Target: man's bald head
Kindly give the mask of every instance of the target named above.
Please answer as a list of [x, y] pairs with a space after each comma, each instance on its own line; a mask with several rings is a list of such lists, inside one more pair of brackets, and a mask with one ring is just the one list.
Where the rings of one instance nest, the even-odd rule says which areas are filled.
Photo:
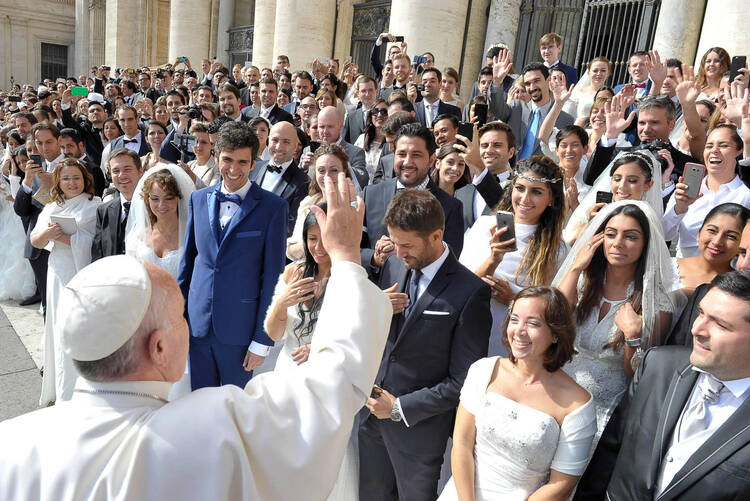
[[271, 155], [273, 164], [280, 166], [281, 165], [292, 160], [299, 145], [299, 140], [295, 126], [289, 122], [281, 121], [274, 125], [271, 129], [269, 136], [269, 143], [268, 148]]
[[332, 106], [328, 106], [323, 108], [318, 115], [318, 134], [319, 138], [322, 143], [336, 143], [339, 139], [341, 130], [343, 125], [337, 109]]

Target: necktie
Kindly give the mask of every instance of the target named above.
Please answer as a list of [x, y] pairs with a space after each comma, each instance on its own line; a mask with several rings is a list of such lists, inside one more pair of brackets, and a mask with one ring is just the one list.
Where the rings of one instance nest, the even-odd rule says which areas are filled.
[[407, 317], [411, 314], [418, 299], [419, 282], [423, 273], [418, 269], [414, 269], [416, 270], [412, 270], [411, 278], [409, 283], [408, 292], [409, 300], [409, 304], [405, 311], [406, 317]]
[[678, 437], [678, 441], [682, 441], [687, 439], [700, 432], [705, 431], [708, 427], [708, 406], [718, 402], [721, 393], [725, 388], [724, 384], [709, 374], [705, 374], [701, 379], [698, 385], [699, 396], [693, 400], [692, 404], [686, 410], [683, 416]]
[[431, 127], [434, 118], [432, 105], [426, 102], [424, 102], [425, 114], [425, 120], [427, 128]]
[[233, 203], [237, 205], [241, 205], [242, 201], [241, 197], [237, 194], [232, 193], [228, 194], [224, 193], [220, 191], [216, 191], [216, 196], [220, 203], [227, 202]]
[[124, 216], [124, 220], [126, 221], [128, 217], [130, 208], [131, 206], [131, 202], [127, 201], [123, 203]]
[[525, 137], [523, 147], [521, 152], [520, 159], [528, 158], [533, 153], [535, 141], [540, 124], [540, 116], [541, 112], [538, 107], [534, 112]]
[[282, 167], [280, 166], [275, 165], [271, 164], [268, 164], [267, 167], [267, 171], [271, 172], [280, 173], [282, 172]]
[[121, 219], [118, 232], [118, 241], [117, 243], [118, 247], [117, 251], [121, 254], [125, 254], [125, 247], [124, 243], [125, 237], [125, 233], [131, 202], [125, 201], [122, 206], [124, 217]]

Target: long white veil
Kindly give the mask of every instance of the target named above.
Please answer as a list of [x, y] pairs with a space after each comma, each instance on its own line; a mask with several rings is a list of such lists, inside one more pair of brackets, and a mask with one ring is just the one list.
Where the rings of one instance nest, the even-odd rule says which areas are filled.
[[136, 187], [133, 197], [126, 227], [125, 242], [126, 249], [136, 249], [139, 242], [146, 242], [152, 226], [142, 194], [143, 187], [148, 177], [159, 171], [168, 170], [177, 182], [181, 197], [178, 204], [179, 234], [180, 250], [184, 244], [184, 238], [187, 219], [187, 214], [190, 195], [195, 189], [194, 183], [182, 168], [174, 164], [158, 163], [143, 174]]
[[644, 195], [642, 200], [648, 203], [660, 221], [663, 216], [663, 207], [661, 185], [662, 170], [661, 165], [654, 154], [647, 150], [641, 150], [634, 152], [630, 151], [619, 153], [599, 176], [579, 205], [571, 215], [563, 231], [563, 240], [571, 246], [579, 230], [587, 224], [589, 212], [596, 202], [596, 195], [598, 191], [611, 192], [611, 178], [610, 171], [615, 162], [625, 156], [635, 156], [647, 161], [651, 169], [653, 183], [651, 187]]
[[[649, 227], [649, 242], [645, 271], [643, 278], [642, 308], [641, 312], [643, 321], [641, 350], [645, 352], [649, 348], [660, 343], [660, 339], [654, 339], [654, 322], [660, 310], [664, 310], [663, 305], [665, 300], [669, 301], [673, 315], [680, 306], [684, 305], [683, 297], [680, 291], [672, 292], [674, 288], [674, 275], [669, 252], [664, 237], [661, 218], [653, 209], [649, 202], [625, 200], [608, 204], [600, 210], [583, 231], [560, 268], [551, 285], [557, 287], [572, 266], [578, 254], [581, 250], [597, 232], [599, 228], [617, 208], [631, 204], [637, 206], [648, 217]], [[579, 291], [583, 284], [583, 273], [578, 284]], [[662, 332], [661, 339], [668, 333]]]

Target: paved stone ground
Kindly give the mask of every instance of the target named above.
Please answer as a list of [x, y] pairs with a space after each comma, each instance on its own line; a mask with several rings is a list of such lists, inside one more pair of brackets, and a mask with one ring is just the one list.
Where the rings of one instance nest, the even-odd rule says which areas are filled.
[[0, 302], [0, 421], [26, 413], [37, 409], [41, 385], [41, 377], [39, 371], [43, 354], [42, 348], [43, 322], [38, 310], [38, 305], [30, 307], [20, 307], [14, 302]]

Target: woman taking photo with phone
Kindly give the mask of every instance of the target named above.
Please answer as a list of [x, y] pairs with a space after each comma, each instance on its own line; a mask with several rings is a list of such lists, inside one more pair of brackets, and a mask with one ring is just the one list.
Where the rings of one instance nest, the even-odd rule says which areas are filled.
[[490, 340], [489, 355], [507, 354], [501, 342], [502, 325], [507, 313], [508, 305], [515, 294], [523, 288], [532, 285], [549, 285], [559, 264], [565, 257], [568, 249], [561, 237], [564, 213], [563, 173], [554, 161], [542, 156], [532, 156], [518, 163], [516, 173], [497, 208], [497, 214], [481, 216], [467, 232], [464, 238], [464, 246], [459, 261], [490, 285], [492, 292], [491, 310], [493, 318], [493, 324]]
[[[705, 175], [698, 185], [697, 176], [691, 184], [698, 195], [692, 199], [689, 195], [691, 185], [686, 184], [684, 176], [680, 178], [666, 208], [663, 220], [666, 241], [678, 240], [677, 257], [692, 257], [699, 254], [697, 236], [700, 228], [709, 211], [714, 207], [724, 202], [733, 202], [750, 208], [750, 189], [745, 185], [736, 172], [738, 156], [743, 153], [743, 142], [734, 125], [718, 125], [709, 133], [704, 149]], [[745, 154], [750, 154], [750, 115], [745, 108], [742, 124]], [[690, 164], [684, 168], [687, 173]]]

